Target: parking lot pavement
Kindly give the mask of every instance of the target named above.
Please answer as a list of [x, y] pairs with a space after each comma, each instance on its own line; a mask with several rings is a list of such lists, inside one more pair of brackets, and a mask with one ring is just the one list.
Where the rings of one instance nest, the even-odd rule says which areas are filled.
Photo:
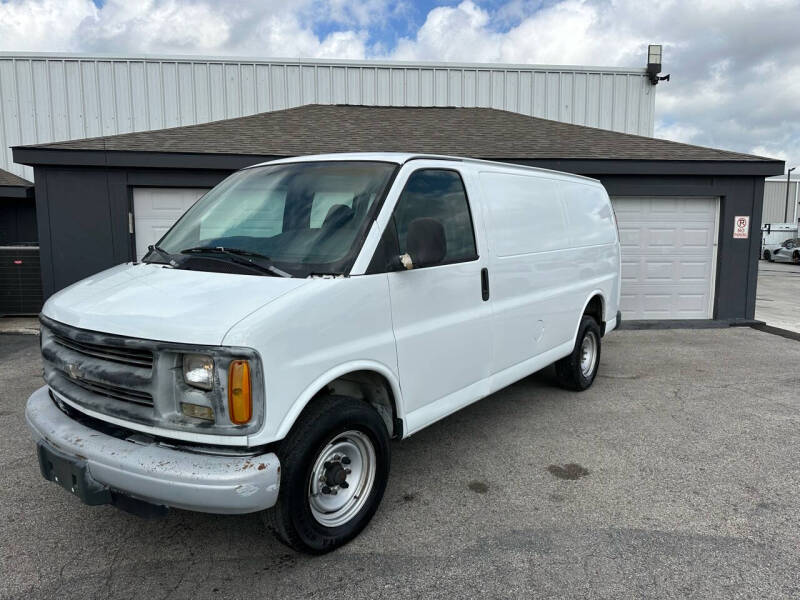
[[765, 261], [759, 261], [758, 283], [755, 318], [763, 321], [772, 326], [800, 333], [800, 265], [785, 263], [772, 263]]
[[314, 558], [293, 553], [264, 533], [259, 516], [216, 516], [174, 511], [164, 520], [144, 521], [109, 507], [86, 507], [40, 476], [23, 417], [24, 400], [41, 382], [36, 337], [0, 336], [0, 467], [0, 597], [5, 598], [342, 598], [719, 597], [771, 598], [800, 596], [800, 410], [799, 342], [746, 328], [702, 330], [622, 331], [605, 337], [599, 378], [591, 389], [581, 394], [555, 389], [548, 369], [528, 378], [393, 446], [393, 469], [385, 498], [371, 526], [351, 544], [329, 555]]

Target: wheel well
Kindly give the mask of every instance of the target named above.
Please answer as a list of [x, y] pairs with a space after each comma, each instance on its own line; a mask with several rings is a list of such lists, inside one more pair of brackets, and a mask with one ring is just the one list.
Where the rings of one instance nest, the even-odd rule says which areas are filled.
[[585, 309], [583, 314], [590, 316], [595, 319], [595, 320], [601, 329], [601, 333], [604, 333], [605, 326], [603, 316], [603, 302], [602, 298], [599, 294], [592, 297]]
[[391, 386], [386, 378], [382, 375], [373, 371], [361, 370], [342, 375], [325, 385], [311, 400], [303, 410], [304, 413], [319, 398], [328, 395], [337, 395], [350, 397], [363, 400], [373, 406], [381, 417], [386, 427], [390, 437], [402, 437], [402, 422], [398, 419], [394, 396]]

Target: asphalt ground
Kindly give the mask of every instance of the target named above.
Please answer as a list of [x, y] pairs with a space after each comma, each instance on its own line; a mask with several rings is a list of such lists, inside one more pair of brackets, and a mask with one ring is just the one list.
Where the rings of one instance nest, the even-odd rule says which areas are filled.
[[173, 511], [163, 520], [146, 521], [108, 507], [87, 507], [40, 476], [23, 415], [24, 400], [41, 382], [37, 337], [0, 335], [0, 598], [118, 599], [289, 598], [776, 598], [800, 597], [800, 393], [800, 342], [747, 328], [615, 332], [604, 338], [600, 375], [591, 389], [579, 394], [555, 388], [550, 370], [537, 373], [393, 446], [392, 476], [382, 504], [372, 523], [352, 544], [320, 558], [296, 554], [270, 537], [257, 515], [219, 516]]

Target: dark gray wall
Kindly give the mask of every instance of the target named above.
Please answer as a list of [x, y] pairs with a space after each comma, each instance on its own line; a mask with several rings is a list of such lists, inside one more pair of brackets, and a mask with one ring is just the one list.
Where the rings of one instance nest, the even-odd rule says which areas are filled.
[[76, 281], [110, 267], [134, 259], [134, 240], [128, 229], [128, 212], [133, 210], [131, 189], [135, 186], [173, 187], [213, 187], [232, 171], [209, 171], [146, 169], [109, 169], [89, 167], [37, 167], [35, 171], [36, 205], [40, 246], [43, 289], [45, 298]]
[[[134, 255], [133, 237], [128, 230], [128, 212], [132, 211], [131, 190], [133, 186], [176, 187], [210, 187], [222, 180], [231, 170], [76, 167], [37, 166], [35, 170], [36, 192], [44, 292], [45, 297], [80, 279], [116, 264], [131, 260]], [[685, 175], [611, 175], [600, 172], [593, 174], [585, 165], [579, 171], [601, 180], [612, 196], [720, 196], [721, 205], [714, 315], [715, 319], [750, 319], [754, 318], [757, 269], [760, 244], [759, 236], [763, 191], [763, 177], [727, 175], [721, 176]], [[750, 236], [749, 240], [734, 240], [732, 236], [734, 216], [750, 215]]]
[[0, 246], [37, 243], [38, 238], [37, 231], [35, 201], [31, 198], [8, 198], [0, 195]]

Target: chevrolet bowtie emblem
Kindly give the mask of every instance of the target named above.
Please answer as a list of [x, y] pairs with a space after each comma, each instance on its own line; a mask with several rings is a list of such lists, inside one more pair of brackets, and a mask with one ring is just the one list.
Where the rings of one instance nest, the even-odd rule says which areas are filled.
[[67, 364], [67, 372], [71, 379], [78, 379], [82, 378], [82, 373], [78, 365], [74, 364]]

